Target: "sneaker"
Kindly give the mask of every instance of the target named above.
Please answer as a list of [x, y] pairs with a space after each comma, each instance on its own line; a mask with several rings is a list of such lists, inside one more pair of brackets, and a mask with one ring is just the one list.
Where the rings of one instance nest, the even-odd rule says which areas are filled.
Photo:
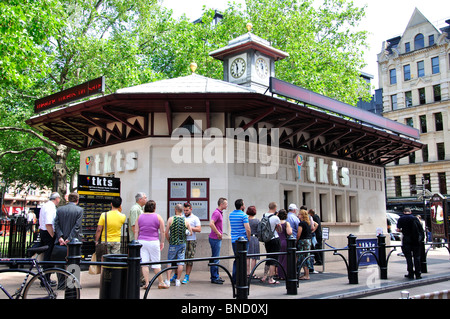
[[175, 282], [175, 281], [177, 277], [177, 275], [176, 272], [170, 280], [171, 283]]
[[185, 275], [184, 280], [180, 283], [184, 284], [188, 284], [189, 282], [189, 275]]
[[167, 280], [164, 280], [165, 285], [168, 287], [170, 287], [170, 281], [166, 279]]
[[177, 287], [181, 286], [181, 284], [180, 280], [176, 279], [175, 282], [175, 286]]

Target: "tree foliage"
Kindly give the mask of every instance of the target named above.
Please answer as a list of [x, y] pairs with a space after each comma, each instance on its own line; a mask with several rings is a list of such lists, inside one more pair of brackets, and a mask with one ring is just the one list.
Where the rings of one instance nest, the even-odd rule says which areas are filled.
[[215, 11], [205, 7], [201, 22], [194, 24], [185, 16], [174, 20], [171, 11], [159, 6], [156, 0], [5, 0], [0, 3], [0, 172], [4, 178], [47, 186], [65, 183], [54, 164], [63, 161], [63, 167], [68, 176], [77, 171], [79, 166], [79, 153], [40, 136], [24, 123], [32, 116], [34, 100], [100, 76], [106, 76], [107, 94], [121, 88], [166, 78], [172, 78], [190, 74], [189, 63], [195, 61], [198, 65], [197, 74], [219, 79], [223, 78], [223, 63], [210, 57], [209, 53], [226, 45], [230, 40], [246, 33], [245, 24], [250, 21], [254, 26], [253, 33], [271, 42], [273, 46], [289, 53], [289, 57], [276, 63], [276, 77], [281, 79], [354, 105], [359, 97], [364, 96], [359, 72], [364, 66], [362, 56], [367, 33], [352, 30], [364, 15], [364, 8], [357, 8], [350, 2], [343, 0], [325, 0], [319, 4], [312, 0], [247, 0], [245, 8], [230, 2], [219, 24], [213, 23]]

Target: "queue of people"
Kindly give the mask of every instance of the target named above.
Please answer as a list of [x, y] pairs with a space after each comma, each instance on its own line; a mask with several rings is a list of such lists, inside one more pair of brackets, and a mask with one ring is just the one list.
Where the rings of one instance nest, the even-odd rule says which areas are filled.
[[[151, 267], [156, 275], [161, 271], [161, 253], [167, 240], [169, 245], [167, 260], [173, 260], [172, 266], [176, 266], [176, 270], [172, 278], [172, 270], [167, 270], [167, 279], [158, 276], [158, 289], [168, 289], [172, 283], [176, 286], [189, 283], [193, 262], [176, 262], [176, 260], [192, 259], [195, 255], [197, 243], [196, 233], [203, 231], [199, 218], [192, 213], [191, 203], [177, 204], [174, 208], [176, 213], [165, 222], [157, 212], [156, 201], [148, 200], [145, 193], [140, 192], [135, 195], [135, 203], [131, 208], [128, 219], [130, 238], [142, 244], [141, 251], [142, 263], [153, 263], [150, 267], [146, 265], [142, 266], [141, 280], [145, 289], [149, 286]], [[262, 215], [268, 217], [272, 233], [270, 239], [263, 243], [267, 253], [285, 252], [287, 247], [287, 238], [292, 235], [297, 239], [297, 250], [313, 250], [312, 242], [313, 234], [321, 243], [320, 219], [311, 209], [308, 216], [305, 206], [298, 209], [295, 204], [291, 204], [287, 211], [283, 209], [278, 210], [275, 201], [268, 204], [268, 211]], [[70, 193], [68, 205], [57, 208], [59, 201], [59, 193], [53, 193], [48, 204], [44, 205], [40, 215], [41, 239], [52, 248], [56, 245], [64, 248], [73, 237], [81, 240], [81, 224], [83, 209], [77, 205], [79, 197], [77, 193]], [[237, 240], [242, 236], [248, 241], [248, 277], [260, 258], [259, 256], [250, 256], [260, 254], [260, 242], [258, 235], [260, 220], [256, 218], [257, 212], [255, 206], [246, 207], [243, 199], [239, 199], [234, 202], [235, 209], [229, 214], [230, 232], [233, 251], [237, 253]], [[111, 200], [111, 210], [100, 215], [95, 236], [96, 245], [103, 243], [106, 247], [105, 254], [120, 254], [121, 229], [126, 220], [126, 215], [121, 212], [122, 198], [116, 197]], [[211, 217], [209, 225], [211, 229], [208, 237], [212, 258], [219, 256], [223, 237], [223, 213], [228, 207], [227, 198], [219, 198], [216, 208]], [[257, 279], [264, 283], [275, 285], [286, 278], [286, 256], [273, 254], [266, 263], [263, 277], [259, 278], [254, 275], [252, 279]], [[313, 266], [309, 254], [299, 254], [298, 263], [300, 264], [307, 258], [303, 265], [304, 275], [298, 279], [308, 280], [310, 270]], [[218, 266], [212, 265], [210, 269], [210, 279], [212, 284], [223, 284], [225, 280], [220, 277]], [[49, 260], [52, 253], [51, 248], [44, 260]], [[219, 264], [219, 259], [211, 259], [212, 264]], [[233, 281], [235, 278], [236, 267], [233, 263]], [[181, 279], [185, 265], [185, 277]], [[282, 266], [278, 265], [277, 260]]]
[[[155, 262], [161, 261], [161, 255], [166, 239], [169, 244], [167, 260], [174, 260], [171, 266], [176, 266], [176, 271], [172, 277], [172, 270], [167, 270], [167, 279], [158, 278], [158, 289], [168, 289], [172, 283], [176, 286], [189, 283], [193, 262], [187, 262], [184, 279], [181, 279], [185, 263], [174, 261], [194, 258], [196, 247], [196, 233], [202, 230], [199, 218], [192, 213], [191, 203], [178, 204], [174, 207], [175, 215], [168, 218], [167, 224], [157, 212], [155, 200], [147, 200], [145, 193], [137, 193], [135, 198], [136, 202], [131, 209], [129, 218], [130, 236], [142, 243], [141, 253], [142, 263]], [[297, 239], [297, 250], [305, 251], [317, 248], [316, 243], [321, 243], [321, 234], [320, 219], [312, 209], [308, 211], [303, 205], [299, 210], [295, 204], [289, 205], [288, 211], [283, 209], [277, 210], [277, 203], [271, 202], [268, 206], [268, 211], [263, 215], [268, 217], [272, 234], [270, 239], [263, 243], [267, 253], [287, 252], [287, 239], [292, 235]], [[230, 231], [233, 252], [237, 254], [237, 240], [242, 236], [248, 241], [248, 255], [260, 255], [260, 241], [257, 234], [260, 221], [256, 216], [257, 212], [255, 206], [246, 207], [243, 199], [237, 199], [234, 204], [235, 208], [229, 215]], [[216, 208], [211, 217], [209, 240], [211, 251], [211, 257], [219, 257], [223, 233], [223, 213], [228, 207], [228, 202], [226, 198], [219, 198]], [[286, 278], [286, 255], [274, 255], [266, 263], [263, 277], [259, 278], [254, 274], [252, 279], [257, 279], [264, 283], [276, 285]], [[312, 259], [308, 253], [298, 255], [298, 264], [303, 266], [304, 275], [300, 276], [299, 280], [310, 280], [309, 274], [314, 271]], [[107, 212], [113, 216], [113, 223], [108, 225], [108, 231], [115, 233], [121, 229], [124, 219], [117, 220], [116, 207], [112, 204], [112, 212]], [[219, 277], [219, 266], [210, 266], [210, 279], [212, 284], [223, 284], [225, 280]], [[250, 256], [247, 261], [248, 277], [260, 258], [259, 256]], [[149, 281], [149, 266], [142, 266], [143, 287], [147, 288]], [[100, 234], [104, 225], [104, 213], [99, 220], [97, 233]], [[152, 264], [151, 267], [157, 275], [161, 270], [161, 264]], [[236, 267], [233, 262], [233, 279], [235, 281]], [[320, 256], [315, 256], [316, 262], [320, 264]], [[218, 264], [220, 260], [216, 259], [212, 263]]]
[[[287, 212], [284, 208], [277, 211], [277, 205], [274, 201], [268, 204], [268, 211], [263, 215], [268, 217], [272, 233], [272, 237], [263, 243], [267, 253], [287, 252], [287, 239], [292, 235], [296, 240], [298, 251], [307, 251], [321, 248], [322, 238], [320, 219], [313, 209], [308, 210], [304, 205], [299, 210], [295, 204], [290, 204]], [[266, 262], [263, 278], [253, 275], [251, 279], [259, 279], [262, 283], [273, 284], [279, 284], [279, 280], [286, 280], [287, 259], [286, 255], [277, 255], [270, 255], [270, 261]], [[251, 273], [259, 257], [250, 255], [254, 254], [259, 254], [258, 225], [261, 222], [254, 216], [257, 214], [255, 206], [249, 206], [247, 209], [248, 221], [251, 231], [248, 250], [249, 257], [247, 263], [248, 277]], [[308, 253], [298, 255], [298, 265], [303, 265], [304, 274], [298, 280], [310, 280], [310, 272], [318, 273], [314, 271], [314, 264], [318, 265], [322, 265], [322, 258], [320, 254], [315, 255], [313, 259]], [[231, 225], [232, 230], [233, 232], [233, 225]]]

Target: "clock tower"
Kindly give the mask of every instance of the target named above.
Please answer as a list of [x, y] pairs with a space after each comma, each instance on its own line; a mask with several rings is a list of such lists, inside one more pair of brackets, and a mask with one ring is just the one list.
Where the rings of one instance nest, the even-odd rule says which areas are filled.
[[264, 93], [267, 89], [269, 85], [269, 78], [275, 76], [275, 71], [274, 62], [282, 59], [288, 56], [288, 54], [271, 46], [269, 42], [251, 33], [252, 25], [248, 22], [247, 27], [248, 33], [229, 41], [228, 45], [223, 48], [211, 52], [210, 56], [223, 61], [224, 71], [224, 79], [225, 81], [252, 88], [259, 92]]

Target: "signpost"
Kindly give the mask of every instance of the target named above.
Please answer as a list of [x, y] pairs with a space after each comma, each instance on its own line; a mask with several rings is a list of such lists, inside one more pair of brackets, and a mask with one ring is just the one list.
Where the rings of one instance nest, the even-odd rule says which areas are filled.
[[431, 225], [432, 239], [443, 239], [447, 240], [448, 236], [448, 219], [447, 204], [447, 200], [440, 194], [434, 194], [431, 198], [430, 205], [431, 205], [430, 209], [431, 215]]
[[[378, 250], [374, 247], [376, 247], [378, 243], [377, 238], [373, 238], [369, 239], [357, 239], [356, 242], [358, 248], [364, 248], [362, 249], [357, 249], [357, 256], [360, 261], [359, 265], [362, 266], [377, 264], [378, 252]], [[374, 253], [377, 257], [375, 257], [372, 253], [368, 253], [363, 256], [362, 256], [366, 251], [370, 251]]]

